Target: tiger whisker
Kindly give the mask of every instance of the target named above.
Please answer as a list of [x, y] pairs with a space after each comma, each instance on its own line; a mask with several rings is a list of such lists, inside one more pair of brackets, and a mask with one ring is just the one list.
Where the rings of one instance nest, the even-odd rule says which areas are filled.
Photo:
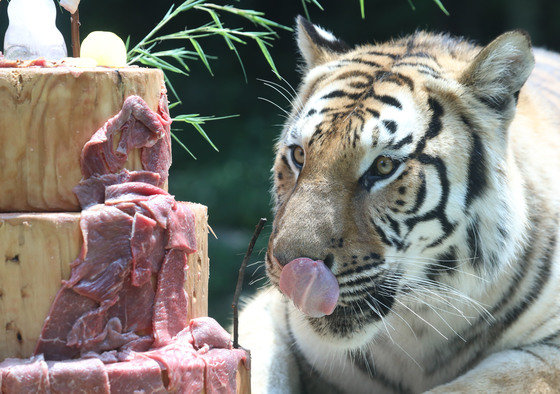
[[[387, 324], [385, 321], [385, 320], [378, 310], [366, 300], [364, 300], [365, 302], [378, 317], [379, 315], [379, 317], [381, 321], [384, 326], [389, 338], [393, 344], [395, 343], [388, 329]], [[389, 324], [394, 331], [395, 331], [394, 327], [393, 327]]]
[[258, 260], [260, 261], [256, 261], [247, 265], [247, 267], [251, 267], [258, 264], [263, 264], [264, 262], [264, 260]]
[[415, 261], [421, 260], [428, 261], [451, 262], [456, 262], [461, 264], [465, 264], [466, 263], [471, 262], [477, 258], [479, 257], [477, 256], [464, 258], [452, 259], [440, 259], [421, 256], [410, 257], [406, 256], [398, 255], [385, 255], [385, 257], [394, 258], [409, 259]]
[[453, 328], [441, 314], [437, 311], [435, 307], [434, 307], [429, 303], [417, 297], [411, 296], [421, 303], [425, 305], [433, 311], [443, 322], [448, 328], [452, 330], [455, 335], [465, 342], [467, 341]]
[[[414, 275], [409, 274], [405, 274], [402, 278], [413, 281], [415, 283], [431, 286], [443, 291], [453, 293], [459, 296], [464, 299], [467, 299], [471, 302], [475, 303], [481, 307], [485, 309], [491, 305], [484, 304], [478, 301], [473, 299], [465, 294], [459, 291], [455, 288], [447, 284], [429, 279], [425, 277], [421, 277]], [[390, 281], [394, 279], [388, 277], [386, 280]]]
[[445, 339], [448, 340], [448, 338], [442, 333], [432, 324], [423, 318], [418, 314], [410, 308], [403, 303], [401, 302], [397, 299], [394, 300], [397, 302], [407, 309], [416, 316], [427, 324], [432, 328]]
[[[416, 339], [418, 339], [416, 334], [415, 332], [408, 322], [399, 314], [395, 311], [393, 310], [392, 312], [397, 316], [406, 324], [413, 334]], [[386, 305], [379, 300], [375, 299], [371, 294], [367, 293], [368, 296], [376, 302], [380, 304], [386, 308], [388, 308], [387, 305]]]
[[450, 296], [449, 292], [450, 293], [455, 295], [454, 300], [460, 302], [470, 305], [476, 309], [486, 320], [487, 317], [493, 320], [495, 320], [491, 313], [487, 310], [488, 305], [482, 303], [468, 296], [452, 287], [442, 283], [429, 280], [425, 278], [420, 278], [412, 276], [408, 276], [407, 278], [426, 289], [425, 287], [426, 284], [433, 288], [434, 287], [442, 292], [447, 293], [446, 296]]
[[297, 92], [291, 84], [286, 79], [282, 78], [281, 77], [281, 81], [285, 83], [290, 89], [297, 98]]
[[262, 277], [254, 279], [253, 280], [249, 282], [250, 287], [251, 286], [256, 283], [262, 280], [266, 279], [266, 276], [262, 276]]
[[[304, 108], [304, 105], [300, 98], [296, 92], [292, 93], [286, 89], [286, 88], [279, 84], [271, 81], [261, 80], [266, 84], [270, 84], [266, 86], [273, 88], [285, 98], [287, 99], [288, 103], [292, 106], [295, 118], [298, 118], [301, 114]], [[281, 89], [286, 92], [287, 96], [280, 91], [277, 89]], [[288, 99], [288, 95], [292, 99]], [[291, 103], [294, 102], [294, 104]]]
[[[468, 318], [475, 318], [470, 316], [468, 317], [459, 309], [449, 301], [440, 296], [436, 293], [426, 290], [423, 295], [428, 296], [433, 299], [436, 297], [441, 301], [448, 305], [459, 313], [455, 313], [447, 309], [442, 308], [432, 305], [432, 306], [441, 311], [449, 314], [455, 316], [464, 318], [470, 325]], [[421, 296], [411, 287], [407, 286], [407, 291], [413, 291], [418, 297], [411, 296], [410, 294], [406, 293], [400, 296], [401, 301], [406, 301], [408, 296], [409, 297], [416, 300]], [[391, 288], [387, 288], [384, 284], [380, 284], [380, 287], [386, 290], [394, 290]], [[404, 285], [402, 289], [405, 289]]]
[[469, 319], [473, 319], [476, 317], [472, 316], [467, 316], [458, 308], [452, 303], [448, 300], [438, 294], [427, 289], [415, 289], [411, 287], [408, 287], [408, 289], [418, 295], [417, 291], [423, 292], [425, 296], [429, 296], [433, 298], [437, 297], [439, 299], [446, 304], [457, 311], [458, 313], [459, 314], [454, 314], [454, 313], [450, 311], [446, 311], [446, 312], [454, 315], [459, 317], [463, 317], [471, 326], [472, 324]]
[[[280, 89], [268, 82], [263, 82], [265, 86], [272, 88], [274, 90], [282, 96], [290, 105], [293, 100], [293, 96], [292, 98], [287, 97]], [[297, 111], [295, 112], [299, 112], [301, 110], [298, 108], [293, 108]]]
[[416, 359], [409, 354], [402, 346], [397, 343], [394, 344], [409, 357], [420, 369], [420, 370], [424, 371], [424, 368], [418, 363]]
[[281, 106], [270, 100], [263, 97], [258, 97], [258, 99], [265, 101], [273, 105], [279, 109], [286, 115], [286, 119], [290, 119], [291, 118], [291, 114], [285, 109], [281, 107]]
[[[473, 273], [462, 270], [455, 267], [450, 267], [446, 265], [433, 263], [433, 261], [437, 261], [445, 263], [446, 262], [454, 262], [460, 260], [439, 260], [433, 259], [435, 260], [431, 260], [431, 264], [438, 268], [442, 268], [448, 271], [453, 271], [462, 274], [470, 276], [485, 282], [489, 282], [487, 279]], [[392, 261], [397, 262], [405, 262], [420, 265], [423, 263], [415, 259], [398, 258]], [[460, 265], [464, 264], [466, 262], [462, 262]]]
[[[291, 92], [283, 86], [273, 81], [260, 78], [257, 78], [258, 81], [262, 82], [266, 85], [270, 87], [274, 87], [276, 89], [281, 89], [287, 96], [285, 96], [290, 103], [297, 97]], [[281, 94], [284, 95], [284, 93]]]

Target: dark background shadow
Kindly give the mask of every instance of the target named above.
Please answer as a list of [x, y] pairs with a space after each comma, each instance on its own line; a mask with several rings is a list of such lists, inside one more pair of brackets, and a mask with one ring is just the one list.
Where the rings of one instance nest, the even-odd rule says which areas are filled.
[[[228, 326], [230, 319], [230, 306], [238, 268], [254, 228], [260, 217], [272, 219], [270, 209], [269, 180], [273, 157], [273, 145], [283, 122], [281, 111], [258, 97], [266, 97], [286, 109], [289, 105], [281, 96], [256, 79], [261, 78], [278, 82], [255, 44], [251, 43], [239, 49], [249, 79], [245, 82], [238, 61], [220, 38], [212, 38], [201, 42], [206, 52], [218, 58], [211, 63], [214, 73], [211, 77], [201, 62], [192, 62], [190, 77], [170, 76], [184, 103], [173, 109], [172, 115], [195, 113], [206, 115], [224, 115], [239, 114], [237, 118], [209, 123], [204, 127], [221, 152], [216, 152], [190, 127], [176, 133], [197, 157], [196, 162], [175, 144], [169, 190], [180, 200], [196, 201], [209, 206], [210, 223], [219, 239], [210, 238], [211, 276], [209, 313]], [[324, 11], [309, 5], [311, 19], [352, 44], [381, 41], [422, 29], [447, 32], [468, 37], [482, 45], [506, 30], [521, 29], [528, 31], [535, 45], [560, 51], [560, 2], [556, 0], [480, 0], [460, 1], [442, 0], [451, 16], [447, 16], [430, 0], [416, 0], [414, 11], [406, 0], [365, 0], [366, 19], [361, 20], [358, 0], [321, 0]], [[110, 30], [135, 45], [161, 18], [174, 1], [109, 0], [82, 0], [80, 11], [82, 23], [82, 37], [94, 30]], [[295, 16], [304, 12], [300, 0], [242, 0], [228, 2], [237, 7], [264, 11], [268, 18], [288, 26], [293, 26]], [[296, 87], [300, 77], [297, 71], [298, 57], [292, 32], [282, 31], [270, 50], [282, 77]], [[180, 17], [162, 32], [170, 32], [200, 25], [209, 21], [205, 14], [195, 12]], [[250, 267], [245, 286], [248, 294], [265, 283], [263, 264], [257, 263]], [[271, 225], [267, 225], [255, 249], [252, 262], [262, 261]], [[57, 24], [70, 44], [69, 13], [60, 11]], [[0, 42], [7, 26], [7, 0], [0, 1]], [[253, 28], [251, 24], [241, 22], [237, 17], [224, 18], [225, 26]]]

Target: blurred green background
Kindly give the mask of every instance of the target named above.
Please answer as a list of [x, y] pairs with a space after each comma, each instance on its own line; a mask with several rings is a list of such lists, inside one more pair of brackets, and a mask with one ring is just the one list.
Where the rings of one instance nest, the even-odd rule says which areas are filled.
[[[192, 69], [189, 77], [170, 75], [183, 103], [172, 110], [172, 115], [195, 113], [219, 116], [237, 114], [235, 118], [208, 123], [204, 128], [221, 152], [216, 152], [190, 127], [176, 133], [198, 158], [193, 159], [175, 143], [169, 190], [180, 200], [196, 201], [209, 206], [210, 224], [218, 238], [210, 237], [210, 314], [227, 326], [230, 322], [231, 301], [236, 282], [237, 271], [258, 219], [265, 216], [270, 220], [256, 246], [246, 278], [245, 295], [265, 284], [262, 262], [272, 219], [270, 199], [270, 170], [273, 160], [273, 146], [284, 120], [280, 110], [258, 97], [264, 97], [287, 109], [289, 103], [258, 79], [280, 82], [271, 71], [256, 45], [251, 42], [239, 49], [248, 77], [245, 82], [239, 62], [219, 37], [200, 41], [206, 53], [217, 58], [210, 62], [215, 76], [210, 75], [200, 61], [189, 63]], [[451, 15], [446, 16], [432, 0], [414, 0], [414, 11], [407, 0], [365, 0], [365, 19], [361, 18], [358, 0], [319, 0], [325, 11], [308, 4], [312, 21], [327, 28], [350, 44], [380, 41], [410, 33], [418, 29], [449, 32], [468, 37], [482, 45], [506, 30], [521, 29], [528, 31], [535, 45], [560, 51], [560, 0], [479, 0], [461, 1], [441, 0]], [[110, 0], [83, 0], [80, 9], [82, 39], [93, 30], [113, 31], [125, 40], [128, 35], [132, 46], [142, 39], [163, 16], [174, 1]], [[223, 1], [215, 0], [216, 4], [232, 4], [237, 7], [265, 12], [266, 17], [282, 24], [293, 27], [295, 16], [304, 12], [300, 0], [257, 0]], [[295, 87], [301, 77], [297, 70], [299, 59], [292, 32], [281, 31], [270, 51], [283, 78]], [[162, 33], [172, 32], [201, 25], [209, 21], [208, 15], [194, 11], [175, 20]], [[57, 24], [70, 44], [70, 20], [68, 12], [60, 10]], [[7, 26], [7, 0], [0, 2], [0, 41]], [[228, 17], [223, 20], [227, 27], [255, 28], [235, 17]]]

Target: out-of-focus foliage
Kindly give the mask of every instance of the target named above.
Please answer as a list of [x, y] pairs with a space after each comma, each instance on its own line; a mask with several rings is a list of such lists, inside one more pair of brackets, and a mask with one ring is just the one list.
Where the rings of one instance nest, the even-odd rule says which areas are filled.
[[[280, 131], [283, 120], [281, 111], [257, 97], [265, 97], [287, 108], [285, 100], [257, 78], [279, 82], [255, 45], [240, 46], [239, 51], [244, 63], [248, 79], [246, 84], [239, 63], [221, 37], [205, 42], [205, 54], [215, 57], [208, 60], [215, 76], [210, 75], [201, 61], [191, 64], [190, 77], [170, 76], [183, 102], [176, 113], [195, 113], [220, 116], [238, 114], [238, 117], [207, 123], [204, 128], [220, 152], [216, 152], [194, 129], [184, 129], [179, 135], [199, 160], [194, 160], [175, 143], [174, 160], [170, 178], [170, 189], [178, 199], [196, 201], [208, 205], [211, 225], [220, 239], [210, 238], [211, 276], [210, 285], [210, 313], [227, 324], [238, 269], [255, 225], [261, 216], [272, 218], [269, 193], [274, 141]], [[365, 0], [365, 19], [361, 18], [358, 1], [320, 0], [324, 12], [314, 6], [308, 7], [312, 21], [330, 30], [350, 44], [380, 41], [410, 33], [417, 29], [443, 31], [468, 37], [483, 44], [506, 30], [524, 29], [531, 35], [534, 45], [560, 51], [560, 2], [556, 0], [442, 0], [450, 15], [446, 16], [431, 0], [414, 0], [415, 11], [406, 0]], [[110, 30], [125, 38], [131, 36], [131, 43], [139, 42], [162, 18], [174, 1], [114, 0], [109, 2], [82, 0], [80, 10], [83, 37], [93, 30]], [[300, 0], [241, 0], [235, 5], [241, 8], [262, 11], [267, 19], [293, 27], [295, 16], [304, 12]], [[281, 32], [270, 51], [280, 74], [295, 87], [300, 77], [297, 68], [299, 60], [292, 32]], [[166, 34], [201, 23], [197, 16], [185, 14], [161, 31]], [[263, 260], [269, 223], [255, 248], [253, 261]], [[6, 0], [0, 3], [0, 41], [7, 25]], [[60, 12], [58, 23], [69, 44], [69, 16]], [[251, 280], [265, 275], [262, 267], [255, 275], [248, 273], [246, 287]], [[237, 26], [232, 16], [224, 16], [227, 26]], [[265, 281], [261, 280], [249, 288], [255, 289]], [[254, 29], [252, 23], [246, 22], [246, 29]], [[231, 3], [215, 0], [216, 5]]]

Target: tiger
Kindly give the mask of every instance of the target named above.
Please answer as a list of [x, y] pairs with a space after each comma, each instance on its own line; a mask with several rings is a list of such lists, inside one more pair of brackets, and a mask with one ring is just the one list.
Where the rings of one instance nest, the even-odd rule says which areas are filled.
[[302, 80], [294, 96], [291, 110], [278, 140], [272, 174], [274, 219], [264, 262], [270, 284], [247, 303], [240, 317], [240, 344], [251, 350], [253, 393], [355, 393], [560, 392], [560, 264], [557, 241], [560, 204], [560, 54], [533, 47], [527, 32], [507, 31], [483, 47], [463, 38], [421, 31], [383, 43], [350, 46], [325, 29], [299, 16], [296, 22], [296, 37], [302, 60]]

